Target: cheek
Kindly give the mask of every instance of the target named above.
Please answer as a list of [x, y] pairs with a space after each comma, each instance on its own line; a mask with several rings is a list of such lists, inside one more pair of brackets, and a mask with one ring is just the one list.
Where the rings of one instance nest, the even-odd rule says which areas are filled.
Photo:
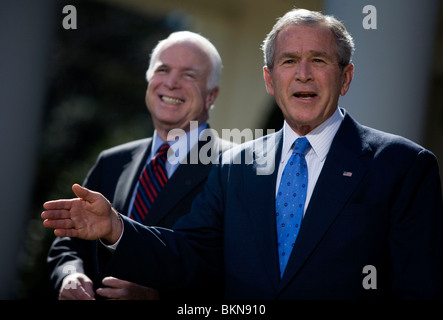
[[154, 108], [155, 102], [154, 103], [155, 96], [153, 92], [152, 93], [150, 89], [149, 88], [146, 92], [145, 97], [145, 103], [148, 109], [148, 110], [152, 110]]
[[347, 85], [346, 78], [341, 75], [342, 74], [339, 74], [331, 76], [326, 80], [331, 84], [330, 87], [331, 92], [333, 90], [330, 94], [343, 95], [347, 92], [348, 87]]
[[337, 76], [327, 75], [329, 76], [325, 76], [320, 79], [318, 79], [320, 84], [320, 92], [321, 90], [323, 96], [328, 97], [328, 99], [334, 99], [337, 95], [337, 98], [340, 94], [342, 89], [342, 81], [341, 77], [337, 78]]
[[187, 91], [187, 95], [194, 106], [195, 105], [202, 105], [202, 107], [210, 100], [209, 93], [206, 88], [200, 85], [194, 85], [196, 86], [189, 87]]
[[156, 91], [161, 84], [157, 81], [154, 80], [156, 79], [154, 76], [148, 84], [145, 96], [145, 100], [152, 99], [156, 95]]
[[147, 102], [149, 98], [153, 93], [150, 87], [148, 87], [145, 94], [145, 99]]

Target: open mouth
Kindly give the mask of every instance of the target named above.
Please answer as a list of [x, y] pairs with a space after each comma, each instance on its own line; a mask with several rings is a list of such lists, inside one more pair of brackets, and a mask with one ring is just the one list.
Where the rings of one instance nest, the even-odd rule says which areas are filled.
[[314, 92], [297, 92], [293, 95], [297, 98], [303, 99], [307, 100], [315, 98], [318, 95]]
[[181, 99], [177, 98], [170, 97], [166, 96], [160, 96], [160, 99], [164, 102], [166, 103], [175, 105], [184, 103], [185, 101]]

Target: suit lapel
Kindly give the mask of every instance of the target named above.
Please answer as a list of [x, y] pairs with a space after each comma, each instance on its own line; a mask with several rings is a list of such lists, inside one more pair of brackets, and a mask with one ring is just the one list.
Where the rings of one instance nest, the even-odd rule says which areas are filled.
[[164, 217], [190, 192], [206, 179], [211, 169], [211, 165], [204, 164], [199, 161], [195, 163], [195, 155], [197, 155], [197, 159], [200, 151], [204, 147], [212, 151], [212, 160], [218, 157], [218, 138], [212, 135], [209, 142], [199, 140], [198, 143], [188, 154], [185, 162], [182, 162], [158, 196], [152, 206], [151, 210], [145, 219], [144, 224], [151, 225], [156, 225]]
[[275, 210], [275, 188], [278, 169], [278, 163], [281, 155], [282, 139], [283, 135], [282, 130], [261, 141], [265, 141], [264, 145], [259, 144], [254, 146], [254, 160], [252, 164], [247, 166], [243, 176], [245, 197], [245, 205], [249, 210], [250, 222], [254, 232], [258, 247], [262, 255], [262, 263], [263, 263], [270, 281], [276, 290], [279, 282], [278, 258], [276, 241]]
[[[352, 193], [366, 173], [367, 168], [360, 158], [364, 154], [370, 151], [370, 147], [364, 144], [362, 138], [362, 134], [358, 131], [359, 126], [349, 115], [345, 115], [343, 122], [333, 141], [325, 163], [316, 185], [300, 229], [300, 231], [284, 275], [278, 289], [282, 290], [292, 279], [303, 265], [322, 238], [336, 217], [345, 205]], [[352, 172], [351, 176], [343, 173]]]
[[212, 166], [200, 164], [181, 164], [160, 193], [152, 206], [151, 210], [146, 217], [143, 224], [150, 225], [157, 225], [161, 219], [167, 215], [180, 201], [184, 197], [207, 177]]
[[113, 203], [113, 207], [120, 208], [123, 214], [127, 215], [130, 201], [131, 201], [132, 193], [139, 178], [140, 173], [144, 166], [146, 162], [151, 149], [152, 139], [153, 138], [149, 138], [136, 149], [132, 153], [132, 161], [129, 161], [125, 168], [123, 170], [115, 189], [115, 194]]

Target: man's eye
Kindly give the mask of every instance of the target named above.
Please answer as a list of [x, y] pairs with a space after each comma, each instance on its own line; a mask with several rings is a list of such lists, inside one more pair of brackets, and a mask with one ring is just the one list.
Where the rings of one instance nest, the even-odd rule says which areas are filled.
[[314, 58], [313, 61], [315, 63], [324, 63], [326, 62], [322, 59], [318, 58]]
[[192, 80], [196, 78], [195, 74], [191, 73], [185, 73], [184, 76], [185, 78], [192, 79]]
[[285, 64], [292, 64], [296, 62], [292, 59], [287, 59], [289, 60], [286, 60], [282, 63]]

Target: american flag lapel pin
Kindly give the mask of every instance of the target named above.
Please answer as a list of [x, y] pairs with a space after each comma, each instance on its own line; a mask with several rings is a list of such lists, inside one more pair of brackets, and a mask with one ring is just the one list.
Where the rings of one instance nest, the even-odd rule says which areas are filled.
[[344, 177], [352, 177], [353, 173], [348, 171], [344, 171], [343, 174]]

